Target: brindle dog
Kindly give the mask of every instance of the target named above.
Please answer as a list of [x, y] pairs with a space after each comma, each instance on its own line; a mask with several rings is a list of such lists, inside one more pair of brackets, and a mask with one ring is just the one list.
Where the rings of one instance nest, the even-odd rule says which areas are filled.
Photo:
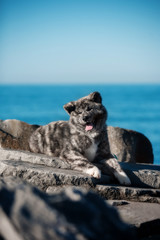
[[107, 117], [107, 113], [106, 109], [102, 104], [102, 100], [101, 95], [97, 92], [93, 92], [87, 96], [75, 101], [70, 102], [64, 106], [64, 108], [70, 116], [69, 121], [62, 121], [52, 122], [45, 126], [41, 126], [34, 131], [29, 139], [29, 143], [30, 151], [36, 153], [41, 153], [57, 157], [66, 161], [71, 165], [72, 169], [84, 172], [95, 178], [101, 178], [101, 173], [100, 169], [95, 165], [99, 163], [103, 166], [102, 169], [108, 169], [121, 184], [130, 185], [130, 180], [125, 173], [121, 168], [117, 160], [110, 152], [107, 135], [106, 124]]

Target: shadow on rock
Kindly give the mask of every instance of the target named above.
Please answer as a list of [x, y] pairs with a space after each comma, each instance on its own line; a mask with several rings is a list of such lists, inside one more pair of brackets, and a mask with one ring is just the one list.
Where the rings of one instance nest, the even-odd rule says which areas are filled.
[[[52, 195], [47, 195], [36, 188], [29, 185], [18, 180], [13, 180], [13, 178], [6, 178], [4, 179], [0, 179], [0, 217], [1, 221], [0, 230], [0, 238], [7, 240], [13, 240], [33, 239], [42, 240], [46, 239], [69, 240], [69, 239], [82, 240], [90, 239], [95, 240], [100, 239], [107, 240], [121, 239], [125, 240], [130, 239], [130, 240], [135, 239], [133, 231], [128, 225], [122, 222], [116, 210], [112, 207], [108, 205], [96, 194], [90, 191], [80, 189], [80, 188], [71, 187]], [[7, 211], [6, 204], [9, 205], [10, 211]]]

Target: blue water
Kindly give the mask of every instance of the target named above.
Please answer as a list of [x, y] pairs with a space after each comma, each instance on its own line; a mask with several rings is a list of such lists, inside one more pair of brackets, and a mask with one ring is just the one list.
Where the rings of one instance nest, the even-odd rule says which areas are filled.
[[51, 86], [47, 85], [37, 86], [22, 86], [17, 85], [13, 86], [7, 85], [0, 85], [0, 119], [18, 119], [33, 124], [46, 124], [52, 121], [61, 120], [68, 120], [68, 115], [63, 109], [63, 105], [71, 100], [75, 100], [94, 91], [99, 91], [103, 98], [103, 103], [106, 107], [108, 111], [108, 125], [117, 126], [138, 131], [148, 137], [152, 144], [155, 158], [154, 163], [156, 164], [160, 164], [160, 85], [89, 85]]

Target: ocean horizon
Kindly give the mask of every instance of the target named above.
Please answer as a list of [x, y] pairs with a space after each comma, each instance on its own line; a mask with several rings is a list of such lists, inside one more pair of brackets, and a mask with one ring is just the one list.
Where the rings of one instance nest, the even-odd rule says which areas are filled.
[[45, 125], [52, 121], [64, 120], [68, 120], [69, 117], [63, 108], [63, 105], [71, 101], [76, 100], [81, 97], [85, 96], [94, 91], [99, 91], [102, 96], [103, 102], [108, 112], [108, 116], [107, 125], [117, 127], [134, 130], [143, 134], [152, 142], [154, 157], [154, 164], [160, 164], [160, 89], [160, 85], [158, 84], [137, 85], [123, 84], [120, 85], [116, 84], [97, 85], [99, 84], [89, 85], [80, 84], [58, 85], [14, 85], [4, 84], [0, 86], [0, 119], [4, 120], [7, 119], [17, 119], [32, 124], [36, 124]]

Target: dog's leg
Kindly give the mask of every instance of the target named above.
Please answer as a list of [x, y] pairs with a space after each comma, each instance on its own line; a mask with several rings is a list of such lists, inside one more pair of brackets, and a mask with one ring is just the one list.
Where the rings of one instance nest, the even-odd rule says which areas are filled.
[[91, 176], [95, 178], [100, 179], [101, 177], [101, 173], [100, 169], [97, 168], [97, 167], [93, 165], [92, 167], [84, 169], [84, 171], [82, 172], [86, 173]]
[[131, 185], [131, 181], [130, 180], [126, 174], [122, 169], [116, 158], [110, 158], [106, 160], [102, 160], [101, 162], [105, 167], [109, 168], [109, 169], [114, 176], [120, 183], [121, 184], [127, 185]]
[[98, 179], [101, 178], [101, 173], [100, 169], [88, 161], [88, 159], [86, 158], [78, 152], [74, 151], [69, 151], [69, 152], [67, 155], [65, 152], [65, 156], [62, 157], [66, 159], [65, 160], [70, 164], [72, 170], [77, 170], [87, 174], [93, 177]]

